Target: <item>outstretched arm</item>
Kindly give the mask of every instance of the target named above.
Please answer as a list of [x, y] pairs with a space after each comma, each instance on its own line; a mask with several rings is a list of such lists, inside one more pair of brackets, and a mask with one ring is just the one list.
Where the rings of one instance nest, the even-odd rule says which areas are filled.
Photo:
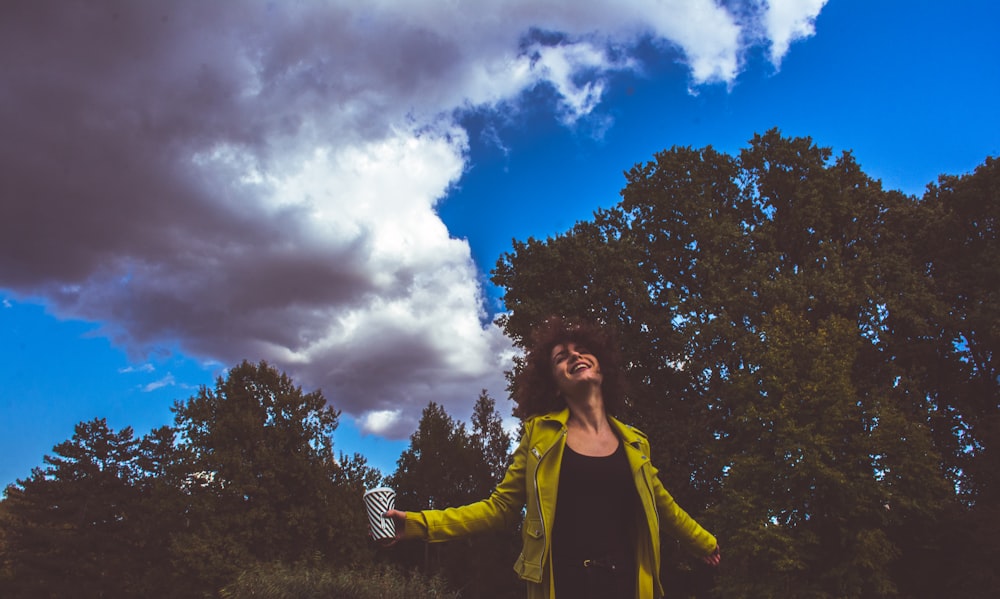
[[526, 431], [514, 454], [513, 460], [506, 473], [504, 478], [487, 499], [458, 507], [404, 512], [392, 510], [385, 515], [394, 519], [396, 526], [396, 538], [389, 540], [391, 544], [401, 539], [419, 538], [431, 542], [445, 541], [513, 525], [520, 520], [525, 500], [525, 471], [527, 463], [529, 433]]

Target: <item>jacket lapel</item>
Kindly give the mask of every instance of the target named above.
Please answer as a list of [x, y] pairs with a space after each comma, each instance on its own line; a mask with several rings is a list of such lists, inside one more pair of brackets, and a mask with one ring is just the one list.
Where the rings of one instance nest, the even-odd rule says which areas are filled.
[[616, 433], [625, 445], [627, 458], [633, 472], [638, 472], [644, 464], [648, 463], [650, 459], [645, 450], [643, 441], [645, 437], [633, 427], [625, 424], [611, 416], [609, 420], [614, 428]]
[[562, 433], [566, 426], [569, 416], [569, 410], [566, 408], [559, 412], [550, 413], [540, 417], [536, 425], [537, 430], [533, 434], [531, 453], [538, 459], [545, 455], [562, 437]]

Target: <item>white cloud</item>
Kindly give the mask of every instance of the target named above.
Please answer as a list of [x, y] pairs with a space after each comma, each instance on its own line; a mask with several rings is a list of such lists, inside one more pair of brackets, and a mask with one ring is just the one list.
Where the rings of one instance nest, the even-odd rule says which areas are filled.
[[[399, 429], [402, 422], [403, 410], [397, 409], [395, 410], [378, 410], [365, 413], [357, 422], [359, 429], [364, 432], [379, 435], [385, 435], [398, 436], [395, 429]], [[403, 430], [408, 431], [413, 428], [407, 425]]]
[[828, 0], [767, 0], [763, 20], [766, 36], [770, 41], [770, 60], [775, 66], [779, 66], [792, 43], [798, 40], [810, 37], [814, 34], [815, 20]]
[[535, 50], [538, 55], [536, 65], [541, 77], [552, 83], [560, 97], [564, 112], [564, 119], [569, 123], [575, 122], [578, 118], [591, 112], [600, 101], [604, 88], [603, 82], [599, 80], [589, 81], [579, 84], [574, 81], [574, 76], [582, 71], [594, 70], [600, 72], [610, 67], [603, 51], [589, 44], [583, 43], [569, 46], [539, 47]]
[[167, 375], [156, 381], [147, 384], [142, 387], [143, 392], [151, 392], [169, 386], [174, 386], [177, 384], [174, 376], [168, 373]]

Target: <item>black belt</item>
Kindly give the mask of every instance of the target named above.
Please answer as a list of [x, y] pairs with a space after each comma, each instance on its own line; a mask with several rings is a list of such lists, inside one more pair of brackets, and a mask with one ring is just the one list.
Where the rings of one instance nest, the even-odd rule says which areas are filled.
[[598, 558], [583, 559], [578, 557], [566, 559], [561, 566], [555, 563], [555, 578], [556, 596], [561, 597], [570, 597], [574, 599], [601, 599], [631, 597], [635, 595], [635, 572], [628, 560], [616, 555], [611, 555]]
[[594, 559], [583, 559], [582, 564], [585, 569], [599, 569], [607, 571], [613, 574], [617, 573], [621, 568], [619, 564], [616, 561], [609, 557]]

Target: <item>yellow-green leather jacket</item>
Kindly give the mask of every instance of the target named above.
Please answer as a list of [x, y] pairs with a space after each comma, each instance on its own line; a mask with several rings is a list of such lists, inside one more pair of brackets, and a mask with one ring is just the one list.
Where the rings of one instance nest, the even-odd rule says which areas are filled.
[[[520, 577], [528, 582], [528, 599], [552, 599], [554, 595], [552, 584], [550, 552], [560, 469], [567, 431], [568, 409], [532, 418], [525, 422], [524, 432], [505, 477], [488, 499], [460, 507], [407, 513], [403, 537], [419, 537], [433, 543], [514, 525], [526, 507], [522, 528], [523, 548], [514, 568]], [[716, 539], [680, 508], [662, 485], [649, 459], [648, 437], [636, 429], [610, 417], [610, 422], [624, 445], [628, 461], [631, 466], [646, 525], [638, 527], [636, 554], [637, 562], [637, 598], [642, 599], [662, 596], [663, 590], [659, 577], [660, 563], [659, 537], [661, 529], [678, 539], [689, 552], [698, 556], [711, 554], [717, 545]]]

